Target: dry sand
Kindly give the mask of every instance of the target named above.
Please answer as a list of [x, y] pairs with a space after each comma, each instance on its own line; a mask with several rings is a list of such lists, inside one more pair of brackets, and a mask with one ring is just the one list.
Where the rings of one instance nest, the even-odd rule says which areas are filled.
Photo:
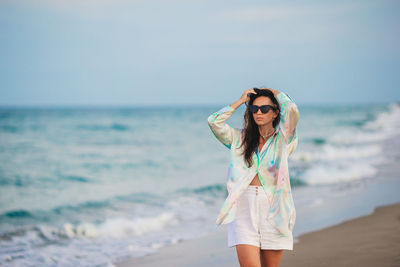
[[[392, 267], [400, 266], [400, 203], [376, 208], [373, 214], [357, 218], [323, 229], [301, 235], [296, 238], [300, 241], [294, 244], [294, 251], [285, 250], [282, 261], [281, 267], [289, 266], [302, 267], [347, 266], [351, 267], [366, 266]], [[150, 255], [140, 258], [117, 263], [116, 266], [121, 267], [133, 266], [138, 267], [158, 266], [173, 267], [188, 266], [192, 267], [225, 266], [239, 266], [235, 249], [226, 247], [226, 231], [224, 229], [206, 237], [187, 241], [161, 249], [159, 253]]]
[[299, 243], [294, 245], [294, 250], [289, 252], [284, 255], [281, 266], [311, 267], [316, 266], [322, 267], [327, 266], [347, 266], [351, 267], [366, 266], [393, 267], [400, 266], [400, 203], [376, 208], [373, 214], [361, 217], [351, 220], [320, 230], [299, 236]]

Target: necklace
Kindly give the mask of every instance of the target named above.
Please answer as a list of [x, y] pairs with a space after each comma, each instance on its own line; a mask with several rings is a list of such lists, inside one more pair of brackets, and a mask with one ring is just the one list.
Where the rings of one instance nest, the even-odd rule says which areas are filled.
[[276, 130], [273, 130], [272, 132], [266, 135], [261, 135], [261, 136], [265, 141], [266, 139], [266, 138], [272, 134], [274, 134], [272, 133]]

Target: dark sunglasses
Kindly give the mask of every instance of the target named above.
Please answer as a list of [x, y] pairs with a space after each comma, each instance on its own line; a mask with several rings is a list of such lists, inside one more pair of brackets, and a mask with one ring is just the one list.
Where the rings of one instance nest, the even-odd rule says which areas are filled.
[[267, 113], [271, 110], [275, 110], [276, 108], [270, 105], [264, 105], [260, 106], [254, 105], [249, 105], [248, 107], [250, 112], [253, 113], [257, 113], [258, 111], [259, 108], [263, 114]]

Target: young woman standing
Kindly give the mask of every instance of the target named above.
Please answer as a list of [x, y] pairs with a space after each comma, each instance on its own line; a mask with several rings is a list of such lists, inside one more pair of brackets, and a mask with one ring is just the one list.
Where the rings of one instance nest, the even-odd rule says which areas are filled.
[[[236, 247], [239, 262], [241, 266], [258, 266], [279, 267], [284, 250], [293, 250], [293, 237], [292, 233], [296, 217], [296, 213], [291, 191], [288, 163], [288, 158], [295, 150], [298, 142], [297, 125], [299, 118], [299, 111], [297, 106], [291, 98], [286, 94], [270, 88], [246, 89], [240, 99], [212, 114], [208, 118], [208, 123], [215, 137], [230, 150], [231, 160], [226, 178], [228, 195], [222, 206], [216, 222], [217, 225], [228, 224], [228, 247]], [[244, 116], [244, 128], [233, 128], [225, 122], [244, 102], [247, 106]]]

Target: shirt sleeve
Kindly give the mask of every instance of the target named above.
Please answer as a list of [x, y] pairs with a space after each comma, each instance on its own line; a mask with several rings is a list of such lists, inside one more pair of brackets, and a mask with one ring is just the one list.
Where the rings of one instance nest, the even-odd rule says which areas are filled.
[[280, 105], [281, 110], [280, 113], [280, 125], [281, 131], [284, 137], [286, 144], [290, 144], [294, 141], [297, 141], [297, 126], [299, 118], [299, 111], [297, 106], [293, 100], [289, 96], [289, 95], [281, 91], [276, 97]]
[[231, 115], [235, 112], [235, 109], [233, 108], [229, 105], [228, 105], [215, 112], [208, 117], [208, 124], [211, 130], [217, 139], [224, 145], [228, 148], [230, 149], [233, 141], [233, 137], [235, 129], [228, 124], [226, 122]]

